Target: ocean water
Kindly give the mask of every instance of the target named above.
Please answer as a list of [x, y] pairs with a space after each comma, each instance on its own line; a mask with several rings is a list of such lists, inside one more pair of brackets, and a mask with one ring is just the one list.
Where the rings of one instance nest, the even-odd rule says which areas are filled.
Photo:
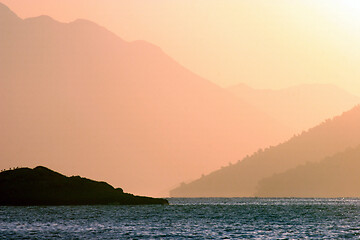
[[45, 207], [0, 207], [0, 239], [360, 239], [360, 199], [273, 199], [251, 198], [201, 198], [189, 199], [171, 198], [169, 206], [67, 206]]

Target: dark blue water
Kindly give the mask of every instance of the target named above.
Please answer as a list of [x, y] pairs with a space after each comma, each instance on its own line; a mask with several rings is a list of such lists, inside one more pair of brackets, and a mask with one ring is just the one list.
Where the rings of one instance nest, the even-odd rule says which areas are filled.
[[170, 206], [70, 206], [48, 207], [0, 207], [0, 239], [50, 239], [54, 238], [69, 239], [204, 239], [310, 239], [360, 239], [360, 199], [267, 199], [245, 198], [201, 198], [197, 199], [170, 199]]

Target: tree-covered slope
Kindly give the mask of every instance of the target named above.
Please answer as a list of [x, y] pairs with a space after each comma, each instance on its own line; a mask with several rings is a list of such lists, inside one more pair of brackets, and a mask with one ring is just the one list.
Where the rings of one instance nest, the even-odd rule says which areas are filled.
[[360, 106], [356, 106], [355, 108], [336, 117], [331, 120], [327, 120], [321, 124], [281, 144], [275, 147], [271, 147], [264, 150], [260, 150], [252, 155], [243, 159], [237, 163], [220, 169], [206, 176], [204, 176], [188, 184], [183, 184], [179, 187], [171, 191], [170, 195], [174, 197], [198, 197], [202, 196], [206, 197], [225, 196], [229, 197], [242, 196], [254, 196], [259, 181], [264, 178], [283, 172], [308, 162], [317, 162], [336, 153], [343, 151], [349, 147], [354, 147], [360, 144]]
[[343, 152], [327, 158], [317, 163], [310, 163], [296, 167], [285, 172], [264, 179], [260, 181], [257, 193], [254, 195], [261, 197], [360, 197], [360, 176], [359, 172], [360, 166], [360, 146], [349, 149]]

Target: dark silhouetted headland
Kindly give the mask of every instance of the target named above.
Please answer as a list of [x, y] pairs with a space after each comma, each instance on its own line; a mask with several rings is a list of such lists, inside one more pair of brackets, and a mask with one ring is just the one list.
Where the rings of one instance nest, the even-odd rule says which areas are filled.
[[20, 168], [12, 170], [4, 171], [0, 173], [0, 205], [89, 205], [107, 204], [130, 205], [157, 204], [168, 204], [168, 201], [165, 199], [136, 196], [128, 193], [124, 193], [121, 188], [115, 188], [104, 182], [100, 182], [76, 176], [68, 177], [44, 167], [40, 166], [33, 169], [27, 168]]

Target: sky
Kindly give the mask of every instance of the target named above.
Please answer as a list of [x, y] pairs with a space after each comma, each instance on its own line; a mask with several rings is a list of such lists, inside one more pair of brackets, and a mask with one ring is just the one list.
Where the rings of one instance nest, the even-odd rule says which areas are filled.
[[337, 85], [355, 94], [360, 95], [360, 45], [360, 0], [273, 0], [194, 0], [134, 0], [128, 1], [112, 0], [0, 0], [22, 18], [44, 15], [48, 15], [59, 21], [68, 22], [81, 18], [93, 21], [105, 27], [127, 41], [145, 40], [157, 45], [178, 62], [201, 76], [217, 84], [225, 87], [241, 83], [257, 88], [282, 88], [307, 83], [328, 83]]

